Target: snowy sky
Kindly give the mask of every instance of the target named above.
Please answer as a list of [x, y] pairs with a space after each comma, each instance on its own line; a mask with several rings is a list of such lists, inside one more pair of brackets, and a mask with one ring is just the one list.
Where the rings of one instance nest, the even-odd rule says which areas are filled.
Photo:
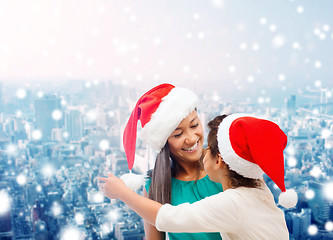
[[163, 0], [144, 1], [140, 0], [96, 0], [92, 1], [84, 0], [31, 0], [27, 1], [9, 0], [0, 0], [0, 80], [4, 83], [16, 83], [40, 81], [65, 81], [69, 79], [81, 79], [91, 81], [98, 81], [108, 80], [133, 86], [151, 86], [160, 82], [169, 82], [179, 85], [199, 89], [203, 86], [208, 89], [218, 89], [226, 94], [259, 95], [274, 89], [275, 93], [284, 92], [288, 94], [301, 88], [316, 88], [320, 87], [332, 89], [333, 63], [333, 3], [329, 0]]

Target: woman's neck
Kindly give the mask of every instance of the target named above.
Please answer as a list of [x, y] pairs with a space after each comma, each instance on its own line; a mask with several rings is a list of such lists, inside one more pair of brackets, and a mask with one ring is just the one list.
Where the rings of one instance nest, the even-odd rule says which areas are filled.
[[173, 176], [177, 179], [184, 181], [190, 181], [200, 179], [206, 176], [206, 174], [203, 169], [200, 169], [200, 166], [197, 164], [190, 164], [192, 165], [187, 164], [183, 164], [178, 166], [178, 170], [175, 176]]

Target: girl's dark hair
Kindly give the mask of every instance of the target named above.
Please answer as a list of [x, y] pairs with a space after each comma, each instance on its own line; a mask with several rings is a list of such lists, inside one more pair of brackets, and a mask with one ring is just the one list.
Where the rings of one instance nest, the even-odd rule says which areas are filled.
[[[217, 135], [218, 129], [220, 124], [227, 115], [219, 115], [212, 120], [208, 123], [208, 127], [210, 130], [208, 134], [208, 146], [211, 153], [212, 157], [216, 157], [220, 153], [218, 145]], [[260, 187], [261, 183], [261, 181], [257, 179], [255, 179], [247, 178], [230, 169], [228, 165], [228, 175], [231, 181], [230, 183], [232, 188], [235, 188], [243, 186], [245, 187], [254, 188]]]

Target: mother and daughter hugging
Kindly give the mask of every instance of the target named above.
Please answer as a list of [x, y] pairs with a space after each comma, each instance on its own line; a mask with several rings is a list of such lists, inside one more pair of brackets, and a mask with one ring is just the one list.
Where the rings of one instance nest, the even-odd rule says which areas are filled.
[[107, 177], [99, 177], [100, 188], [109, 199], [119, 199], [135, 211], [144, 219], [146, 239], [153, 240], [165, 239], [167, 233], [170, 240], [240, 239], [285, 240], [290, 239], [283, 212], [276, 204], [272, 194], [262, 178], [265, 173], [282, 191], [279, 197], [279, 204], [286, 208], [294, 207], [297, 202], [297, 195], [294, 189], [286, 190], [284, 180], [284, 157], [283, 152], [287, 144], [287, 137], [277, 124], [271, 121], [246, 114], [219, 115], [208, 123], [209, 130], [206, 149], [203, 148], [204, 134], [203, 128], [197, 112], [198, 97], [191, 91], [168, 84], [161, 84], [148, 91], [138, 100], [125, 128], [123, 141], [129, 169], [133, 168], [137, 135], [137, 124], [140, 119], [142, 128], [140, 136], [145, 143], [158, 151], [154, 167], [147, 175], [143, 197], [134, 192], [119, 178], [109, 173]]

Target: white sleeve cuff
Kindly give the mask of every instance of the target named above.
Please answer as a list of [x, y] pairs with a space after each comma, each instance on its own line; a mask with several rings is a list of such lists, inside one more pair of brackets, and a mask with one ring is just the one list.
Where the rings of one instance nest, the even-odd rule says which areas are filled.
[[155, 226], [158, 231], [165, 231], [167, 230], [163, 229], [164, 221], [163, 222], [163, 217], [165, 214], [165, 213], [167, 210], [171, 205], [169, 204], [164, 204], [159, 210], [156, 217], [155, 222]]

